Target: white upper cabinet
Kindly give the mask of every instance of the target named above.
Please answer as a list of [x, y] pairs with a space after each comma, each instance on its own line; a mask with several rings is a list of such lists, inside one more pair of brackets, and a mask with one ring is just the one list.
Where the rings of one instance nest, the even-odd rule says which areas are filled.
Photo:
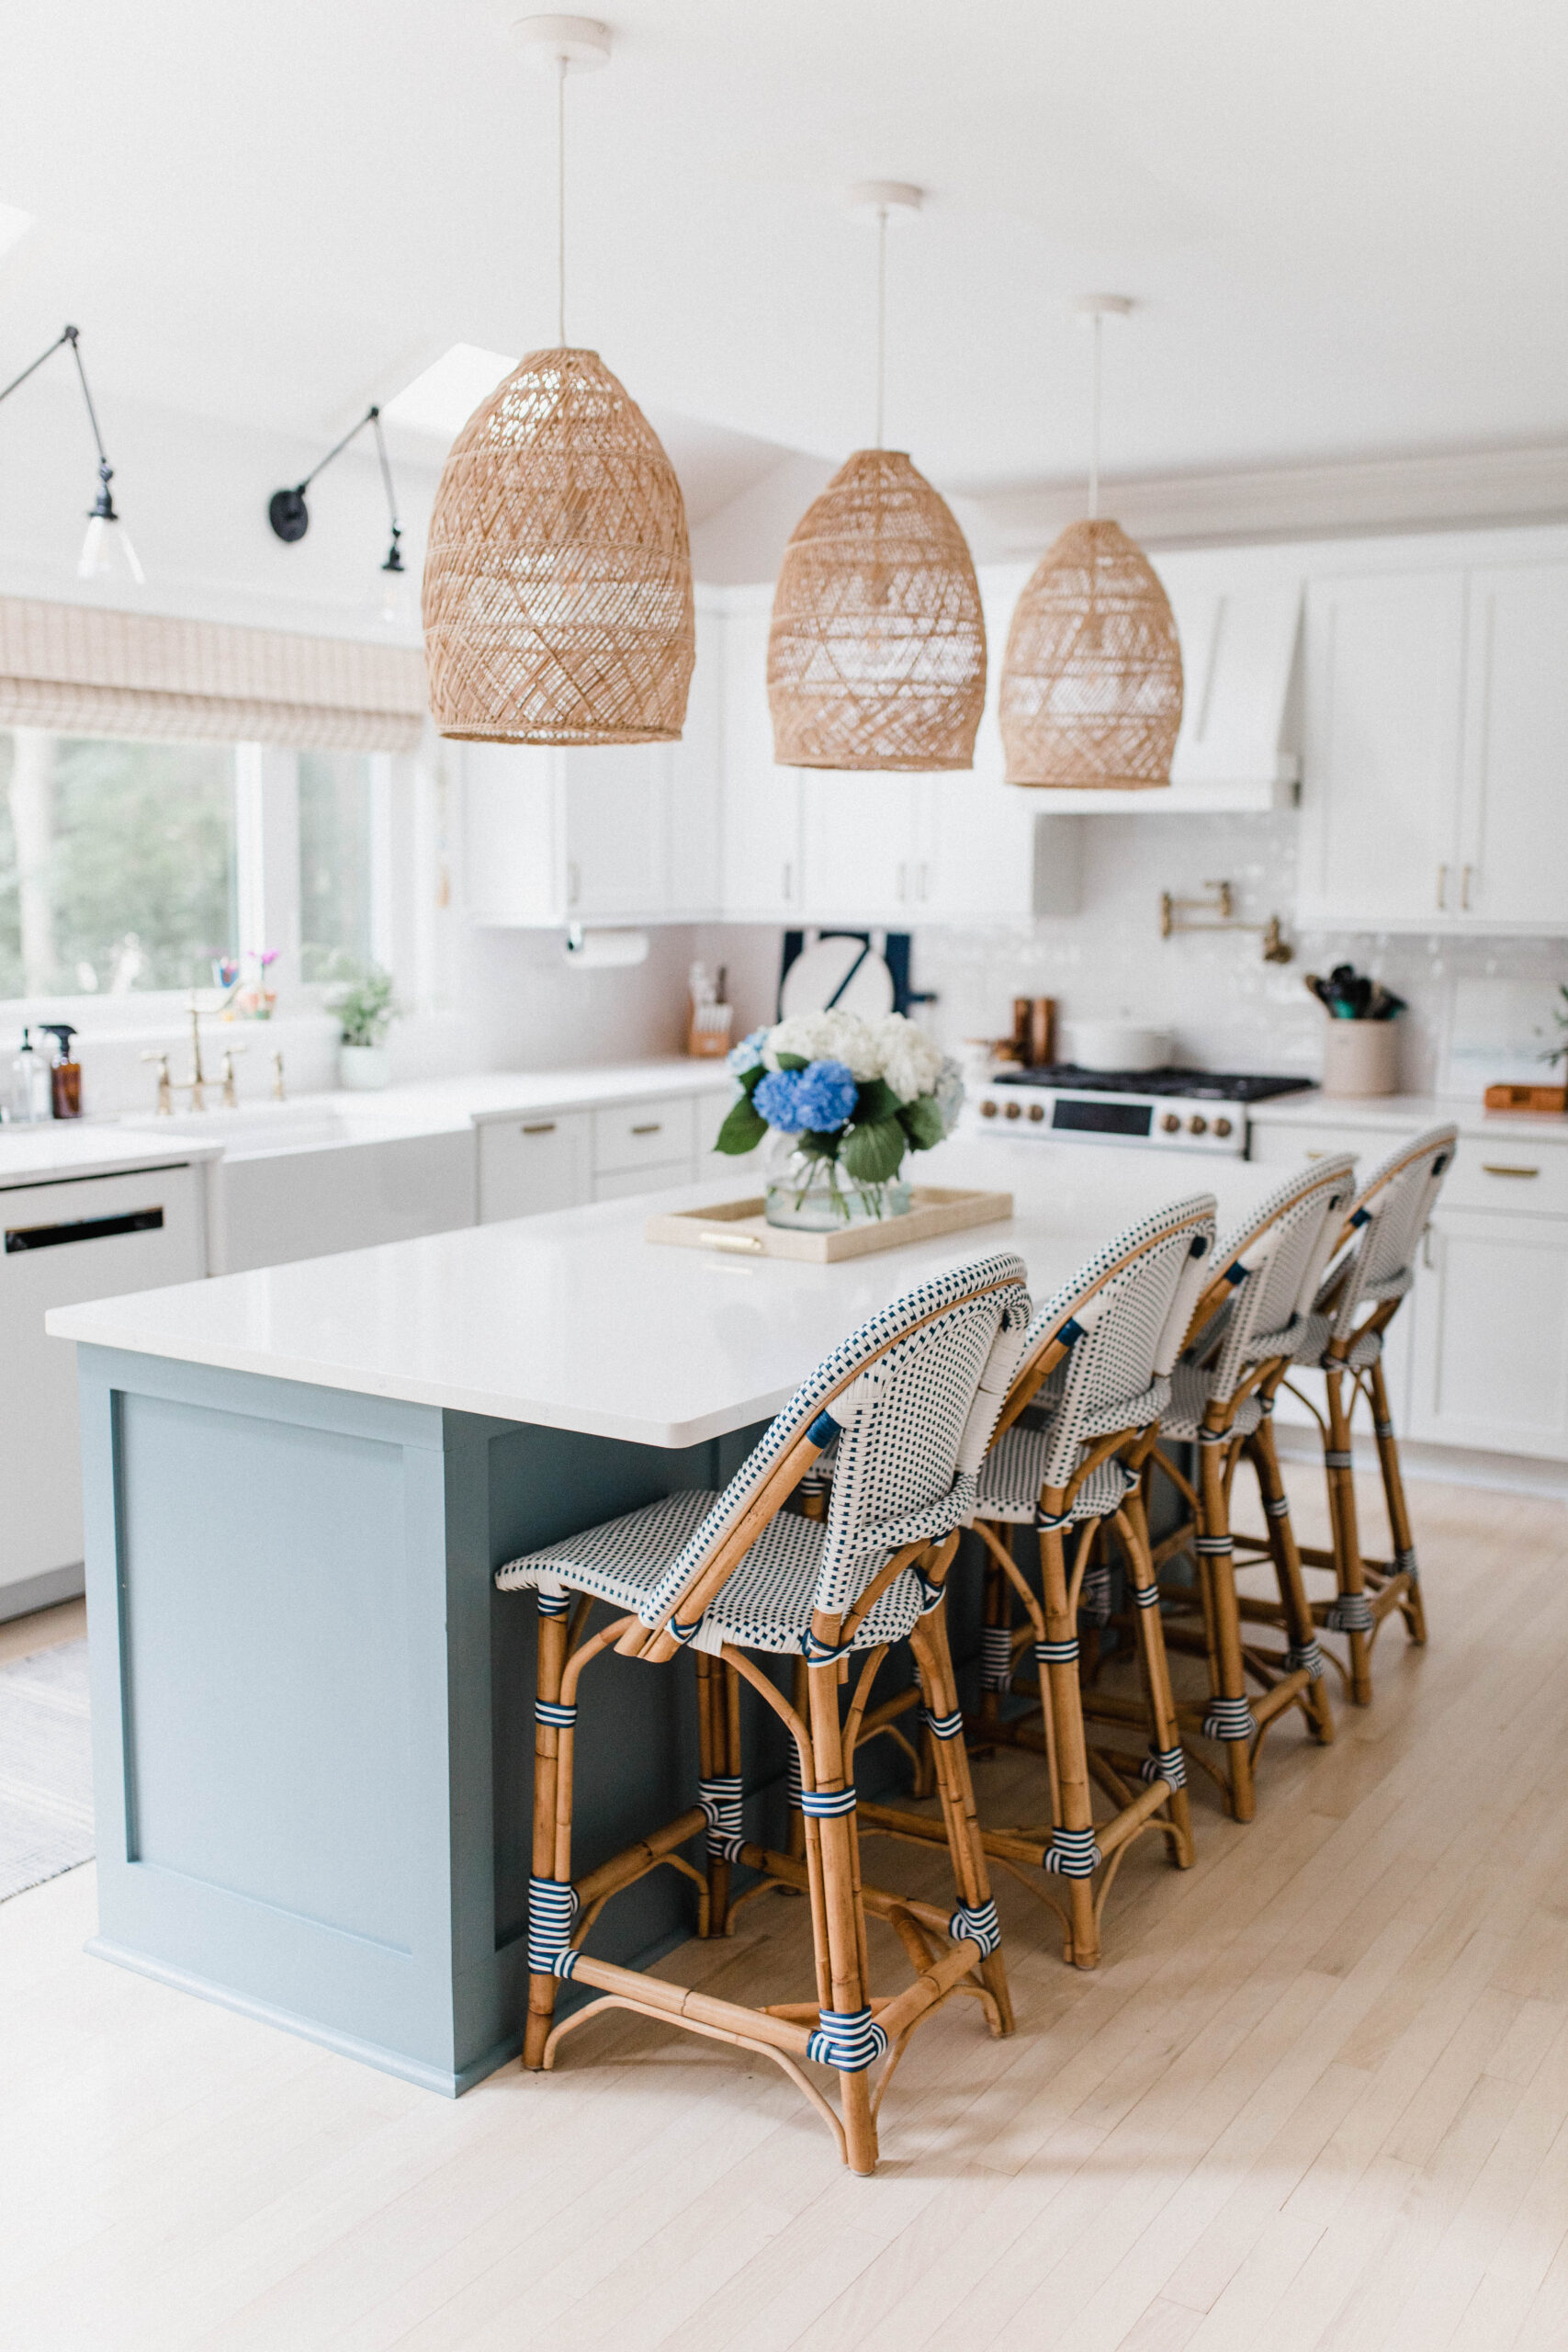
[[715, 600], [699, 590], [696, 615], [697, 656], [682, 740], [668, 749], [668, 908], [672, 920], [716, 916], [722, 905], [722, 760], [724, 617]]
[[1510, 564], [1474, 570], [1470, 573], [1461, 839], [1457, 904], [1460, 915], [1481, 926], [1568, 927], [1568, 561]]
[[772, 589], [736, 591], [726, 618], [722, 677], [721, 751], [723, 816], [722, 900], [725, 915], [739, 920], [799, 922], [803, 904], [799, 774], [774, 763], [772, 724], [766, 692], [767, 643], [772, 605]]
[[1458, 912], [1460, 903], [1459, 816], [1466, 582], [1461, 570], [1446, 569], [1321, 580], [1308, 593], [1306, 631], [1306, 707], [1298, 919], [1377, 925], [1430, 926]]
[[548, 925], [565, 922], [566, 856], [559, 782], [559, 754], [547, 748], [468, 742], [462, 747], [464, 903], [470, 922], [486, 926]]
[[801, 784], [804, 904], [809, 921], [855, 921], [907, 926], [914, 914], [918, 840], [918, 812], [926, 778], [906, 774], [815, 771], [803, 774]]
[[667, 744], [566, 750], [559, 753], [565, 837], [565, 909], [568, 921], [601, 922], [664, 918], [669, 909], [671, 748]]

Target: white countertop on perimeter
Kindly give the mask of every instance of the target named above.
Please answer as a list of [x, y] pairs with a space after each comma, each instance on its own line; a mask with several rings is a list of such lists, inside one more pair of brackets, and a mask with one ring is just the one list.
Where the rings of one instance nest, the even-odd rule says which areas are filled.
[[77, 1341], [665, 1447], [687, 1446], [769, 1417], [848, 1331], [927, 1272], [1008, 1247], [1023, 1256], [1035, 1298], [1043, 1299], [1119, 1229], [1163, 1204], [1209, 1190], [1218, 1194], [1222, 1229], [1279, 1182], [1279, 1170], [1233, 1159], [1193, 1164], [1169, 1153], [986, 1139], [950, 1142], [914, 1163], [918, 1181], [1014, 1192], [1013, 1220], [832, 1265], [737, 1258], [647, 1242], [642, 1229], [649, 1206], [698, 1205], [757, 1190], [759, 1169], [741, 1162], [731, 1180], [501, 1224], [51, 1311], [48, 1331]]
[[94, 1176], [104, 1176], [209, 1159], [221, 1154], [221, 1144], [167, 1135], [160, 1138], [109, 1124], [46, 1121], [34, 1125], [0, 1126], [0, 1191]]
[[1315, 1089], [1247, 1106], [1249, 1125], [1332, 1126], [1414, 1135], [1428, 1127], [1452, 1121], [1462, 1136], [1498, 1138], [1508, 1136], [1533, 1142], [1568, 1142], [1568, 1116], [1511, 1112], [1488, 1112], [1472, 1097], [1448, 1099], [1408, 1095], [1364, 1098], [1329, 1097]]

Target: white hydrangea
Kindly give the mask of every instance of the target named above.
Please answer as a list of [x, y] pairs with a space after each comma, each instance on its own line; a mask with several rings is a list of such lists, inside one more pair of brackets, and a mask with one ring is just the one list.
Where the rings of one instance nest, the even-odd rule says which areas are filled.
[[806, 1060], [830, 1059], [843, 1062], [860, 1082], [883, 1074], [875, 1034], [861, 1017], [836, 1008], [821, 1012], [794, 1016], [780, 1023], [769, 1033], [762, 1056], [769, 1069], [779, 1069], [781, 1053]]
[[903, 1102], [934, 1091], [942, 1069], [942, 1057], [940, 1050], [916, 1025], [900, 1014], [891, 1013], [875, 1024], [874, 1035], [881, 1063], [880, 1073]]

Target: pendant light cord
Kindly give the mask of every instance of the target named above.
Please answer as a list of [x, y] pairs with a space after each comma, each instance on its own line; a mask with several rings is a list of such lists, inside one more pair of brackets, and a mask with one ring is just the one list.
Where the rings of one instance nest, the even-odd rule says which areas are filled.
[[1098, 519], [1100, 460], [1101, 353], [1102, 316], [1097, 310], [1092, 320], [1093, 334], [1091, 370], [1092, 376], [1091, 409], [1092, 413], [1088, 507], [1089, 520]]
[[560, 348], [566, 348], [565, 286], [566, 282], [566, 220], [565, 92], [569, 63], [568, 56], [564, 52], [558, 57], [558, 338]]
[[880, 450], [885, 445], [886, 316], [886, 239], [888, 212], [886, 204], [877, 208], [878, 245], [877, 265], [875, 427], [874, 445]]

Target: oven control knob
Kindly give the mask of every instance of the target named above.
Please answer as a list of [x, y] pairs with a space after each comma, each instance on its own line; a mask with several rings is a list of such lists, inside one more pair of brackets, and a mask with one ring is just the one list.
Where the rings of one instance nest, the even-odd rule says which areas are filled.
[[1044, 1106], [1037, 1102], [1028, 1106], [1028, 1116], [1032, 1122], [1042, 1122], [1045, 1114]]
[[1207, 1132], [1208, 1122], [1203, 1114], [1193, 1114], [1188, 1121], [1189, 1132], [1195, 1136], [1201, 1136]]
[[1215, 1118], [1213, 1125], [1213, 1133], [1220, 1137], [1228, 1136], [1232, 1132], [1232, 1121], [1228, 1118], [1222, 1116]]
[[992, 1100], [987, 1099], [980, 1105], [981, 1116], [989, 1119], [994, 1118], [997, 1114], [997, 1103]]
[[1022, 1106], [1015, 1100], [1010, 1100], [1005, 1106], [1005, 1117], [1010, 1120], [1017, 1120], [1021, 1115]]
[[1168, 1112], [1161, 1119], [1162, 1129], [1168, 1133], [1175, 1133], [1179, 1131], [1181, 1124], [1179, 1115], [1172, 1112]]

